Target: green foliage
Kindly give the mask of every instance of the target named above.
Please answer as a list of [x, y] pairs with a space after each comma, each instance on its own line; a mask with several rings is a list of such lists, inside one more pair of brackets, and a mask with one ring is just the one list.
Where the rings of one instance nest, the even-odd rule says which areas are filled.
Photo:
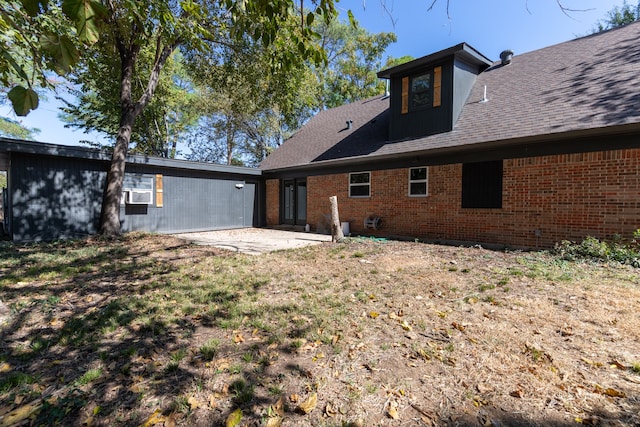
[[595, 33], [623, 26], [634, 22], [640, 20], [640, 0], [636, 6], [628, 4], [626, 0], [625, 0], [622, 6], [616, 6], [607, 13], [607, 17], [596, 23], [596, 28], [592, 31]]
[[[16, 121], [4, 117], [0, 117], [0, 136], [8, 137], [26, 140], [33, 140], [36, 134], [40, 132], [40, 130], [35, 128], [28, 128], [24, 126], [20, 123]], [[5, 177], [5, 185], [6, 183], [6, 175]], [[0, 188], [2, 188], [1, 184]]]
[[601, 261], [615, 261], [636, 267], [640, 267], [640, 229], [635, 231], [633, 237], [628, 243], [623, 241], [618, 237], [610, 242], [597, 239], [589, 236], [580, 243], [576, 243], [568, 241], [563, 241], [555, 247], [555, 252], [563, 259], [571, 261], [581, 259]]
[[216, 355], [219, 349], [220, 341], [216, 339], [211, 339], [204, 344], [200, 347], [200, 351], [205, 361], [211, 361]]
[[[199, 91], [195, 90], [184, 67], [184, 62], [180, 52], [176, 52], [168, 58], [153, 97], [149, 104], [140, 114], [134, 125], [131, 139], [132, 143], [131, 152], [161, 157], [174, 158], [178, 150], [177, 143], [187, 135], [197, 123], [199, 108], [202, 104]], [[87, 132], [97, 132], [107, 135], [116, 135], [119, 128], [120, 102], [119, 65], [115, 59], [107, 55], [96, 55], [83, 61], [84, 66], [68, 77], [77, 89], [71, 91], [75, 98], [74, 102], [62, 101], [66, 104], [62, 109], [61, 120], [65, 121], [69, 127], [81, 129]], [[147, 45], [141, 49], [137, 71], [140, 80], [148, 79], [152, 69], [155, 52], [153, 47]], [[134, 100], [141, 97], [145, 89], [143, 85], [137, 84], [132, 87]]]
[[23, 87], [18, 85], [13, 87], [8, 93], [7, 96], [13, 106], [15, 113], [19, 116], [26, 116], [31, 110], [35, 110], [38, 106], [38, 94], [32, 89]]
[[24, 116], [38, 107], [38, 95], [34, 87], [52, 87], [51, 81], [47, 76], [47, 71], [54, 71], [59, 74], [68, 73], [77, 63], [80, 56], [78, 47], [85, 47], [95, 42], [100, 32], [100, 22], [97, 18], [102, 16], [104, 8], [95, 0], [25, 0], [4, 2], [0, 11], [0, 82], [10, 89], [8, 96], [17, 115]]
[[384, 93], [384, 82], [377, 78], [376, 72], [382, 67], [382, 56], [389, 45], [397, 40], [395, 33], [381, 33], [373, 34], [360, 27], [351, 14], [351, 23], [346, 23], [336, 20], [319, 25], [318, 31], [322, 37], [322, 43], [327, 53], [327, 67], [317, 67], [316, 72], [322, 88], [319, 108], [331, 108]]
[[286, 57], [299, 55], [299, 47], [290, 34], [295, 33], [301, 25], [299, 13], [293, 13], [286, 19], [281, 20], [280, 25], [286, 30], [277, 33], [270, 44], [248, 37], [243, 38], [241, 42], [230, 40], [222, 46], [213, 46], [209, 51], [187, 55], [190, 69], [202, 95], [204, 114], [200, 124], [189, 140], [192, 160], [255, 166], [319, 110], [383, 93], [384, 87], [375, 74], [384, 50], [396, 38], [392, 33], [370, 34], [363, 29], [334, 19], [330, 21], [307, 17], [305, 23], [310, 26], [318, 39], [312, 42], [324, 48], [325, 62], [317, 63], [314, 56], [305, 61], [287, 62]]
[[101, 368], [96, 368], [94, 369], [90, 369], [83, 374], [79, 379], [78, 377], [77, 383], [78, 385], [83, 386], [95, 381], [101, 377], [103, 373]]
[[[298, 55], [298, 48], [287, 36], [288, 32], [284, 31], [268, 44], [246, 37], [239, 41], [231, 39], [219, 46], [212, 45], [208, 51], [188, 53], [187, 58], [189, 71], [201, 95], [201, 115], [200, 126], [190, 135], [189, 146], [191, 150], [190, 159], [195, 160], [229, 164], [257, 165], [272, 149], [280, 144], [309, 117], [316, 104], [317, 94], [317, 83], [306, 62], [302, 61], [287, 62], [286, 57]], [[298, 15], [291, 14], [286, 21], [281, 23], [285, 27], [298, 27]]]
[[36, 382], [36, 378], [31, 375], [17, 371], [13, 371], [3, 375], [2, 379], [0, 379], [0, 393], [5, 393], [17, 387], [25, 386], [26, 385], [30, 385]]

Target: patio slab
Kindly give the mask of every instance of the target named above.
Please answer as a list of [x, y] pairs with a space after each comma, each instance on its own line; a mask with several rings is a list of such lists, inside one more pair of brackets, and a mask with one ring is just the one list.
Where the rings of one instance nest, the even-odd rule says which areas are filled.
[[174, 234], [174, 236], [200, 245], [207, 245], [238, 252], [255, 255], [278, 250], [297, 248], [331, 241], [330, 235], [261, 228], [245, 228], [243, 229], [236, 229]]

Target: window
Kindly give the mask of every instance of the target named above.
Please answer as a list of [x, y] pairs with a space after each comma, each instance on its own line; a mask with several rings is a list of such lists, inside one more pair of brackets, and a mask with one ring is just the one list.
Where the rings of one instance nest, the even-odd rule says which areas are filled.
[[410, 111], [418, 110], [429, 107], [439, 107], [441, 104], [442, 69], [443, 67], [439, 66], [410, 77], [404, 77], [402, 80], [402, 103], [401, 111], [404, 115]]
[[415, 76], [411, 79], [410, 98], [410, 108], [413, 109], [429, 105], [432, 97], [432, 73], [428, 71], [428, 73]]
[[409, 168], [409, 196], [428, 196], [428, 167], [421, 167], [419, 168]]
[[463, 164], [462, 175], [462, 208], [502, 208], [502, 194], [503, 162], [501, 161], [494, 161]]
[[370, 180], [371, 172], [362, 172], [360, 173], [349, 173], [349, 197], [370, 197]]
[[134, 204], [149, 205], [153, 204], [153, 178], [139, 175], [125, 175], [123, 182], [123, 187], [122, 191], [121, 204]]

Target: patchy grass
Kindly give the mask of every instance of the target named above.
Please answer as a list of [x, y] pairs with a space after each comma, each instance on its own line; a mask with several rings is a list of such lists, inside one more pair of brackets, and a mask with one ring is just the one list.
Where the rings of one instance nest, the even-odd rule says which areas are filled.
[[627, 265], [583, 261], [546, 253], [503, 252], [371, 239], [348, 239], [344, 242], [252, 257], [189, 244], [167, 236], [132, 234], [115, 241], [88, 240], [18, 246], [4, 243], [0, 248], [0, 296], [12, 314], [0, 331], [0, 423], [44, 425], [224, 425], [228, 417], [242, 415], [240, 425], [486, 425], [575, 425], [639, 425], [640, 365], [639, 270]]

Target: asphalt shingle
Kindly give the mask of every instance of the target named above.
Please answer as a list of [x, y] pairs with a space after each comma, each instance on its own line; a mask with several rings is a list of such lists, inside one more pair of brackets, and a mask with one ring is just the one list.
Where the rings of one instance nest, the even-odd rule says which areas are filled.
[[[388, 141], [389, 98], [381, 96], [320, 112], [261, 163], [261, 170], [274, 170], [348, 158], [393, 156], [417, 151], [425, 152], [453, 147], [465, 148], [496, 141], [532, 141], [590, 132], [604, 134], [640, 123], [640, 23], [634, 23], [621, 28], [588, 36], [513, 57], [512, 63], [503, 67], [498, 61], [479, 75], [457, 122], [452, 131], [411, 140]], [[486, 85], [488, 102], [481, 102]], [[347, 129], [346, 120], [353, 121], [352, 129]]]

